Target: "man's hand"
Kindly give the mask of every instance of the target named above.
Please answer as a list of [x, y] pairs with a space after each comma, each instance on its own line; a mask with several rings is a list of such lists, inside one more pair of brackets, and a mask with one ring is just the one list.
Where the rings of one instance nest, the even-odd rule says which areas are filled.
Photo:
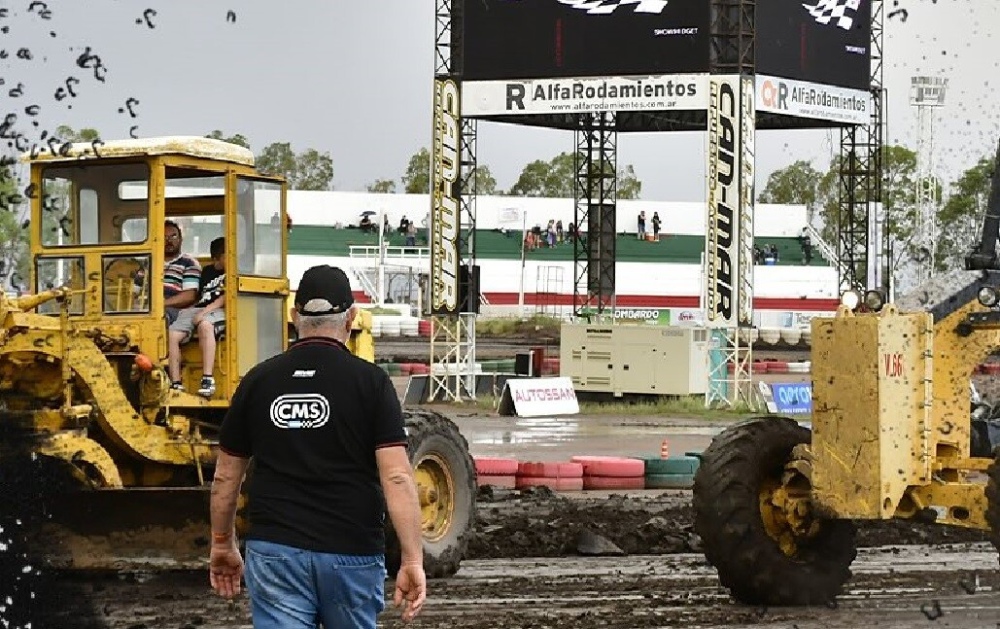
[[398, 608], [402, 605], [402, 619], [407, 622], [412, 620], [421, 612], [426, 596], [426, 577], [422, 564], [402, 564], [395, 579], [394, 606]]
[[210, 553], [210, 584], [217, 594], [225, 598], [234, 598], [241, 592], [241, 580], [244, 568], [244, 563], [237, 546], [235, 538], [228, 542], [217, 544], [213, 543]]

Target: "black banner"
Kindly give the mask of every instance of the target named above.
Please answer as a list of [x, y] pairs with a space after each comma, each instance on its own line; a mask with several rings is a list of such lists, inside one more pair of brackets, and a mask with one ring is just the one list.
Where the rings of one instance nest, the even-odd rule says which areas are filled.
[[464, 0], [464, 43], [462, 75], [465, 80], [488, 80], [641, 75], [707, 72], [709, 53], [709, 0], [539, 0]]
[[761, 74], [815, 83], [866, 90], [870, 88], [871, 0], [764, 0], [756, 3], [756, 71]]

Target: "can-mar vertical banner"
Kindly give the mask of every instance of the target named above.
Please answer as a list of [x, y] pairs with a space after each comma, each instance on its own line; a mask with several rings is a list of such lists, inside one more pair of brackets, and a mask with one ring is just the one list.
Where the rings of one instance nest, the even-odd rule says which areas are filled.
[[752, 324], [753, 220], [753, 138], [754, 132], [753, 83], [734, 74], [730, 76], [711, 76], [709, 84], [706, 248], [705, 253], [705, 313], [707, 326], [725, 328]]
[[434, 86], [434, 114], [432, 152], [430, 180], [431, 201], [430, 220], [430, 312], [434, 314], [454, 314], [459, 312], [460, 244], [461, 211], [460, 206], [461, 130], [459, 85], [452, 79], [436, 79]]

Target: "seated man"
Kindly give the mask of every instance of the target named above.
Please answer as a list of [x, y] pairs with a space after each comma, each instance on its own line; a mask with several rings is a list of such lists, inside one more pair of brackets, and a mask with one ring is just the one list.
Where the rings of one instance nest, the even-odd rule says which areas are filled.
[[225, 325], [224, 301], [225, 287], [225, 269], [224, 238], [219, 237], [211, 242], [210, 251], [213, 263], [205, 268], [200, 278], [201, 297], [193, 306], [180, 311], [176, 319], [169, 327], [168, 340], [168, 365], [172, 389], [184, 390], [181, 381], [181, 344], [189, 341], [196, 328], [202, 354], [203, 374], [198, 392], [202, 397], [211, 398], [217, 389], [213, 376], [217, 334]]
[[179, 311], [192, 305], [197, 300], [199, 288], [199, 277], [202, 271], [201, 266], [197, 259], [187, 253], [181, 253], [182, 235], [180, 228], [175, 222], [168, 220], [165, 224], [164, 238], [165, 266], [163, 280], [165, 313], [168, 327], [177, 319]]

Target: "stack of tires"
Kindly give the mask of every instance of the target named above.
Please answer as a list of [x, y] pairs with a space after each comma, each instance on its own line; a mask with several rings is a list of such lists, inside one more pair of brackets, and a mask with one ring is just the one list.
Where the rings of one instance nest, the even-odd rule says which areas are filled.
[[581, 465], [583, 474], [582, 483], [583, 489], [592, 490], [639, 490], [645, 488], [645, 463], [641, 459], [601, 456], [572, 456], [571, 461]]
[[487, 486], [514, 489], [516, 485], [516, 478], [519, 462], [515, 459], [495, 457], [473, 457], [477, 478], [477, 483], [479, 487]]
[[661, 458], [644, 458], [645, 470], [645, 488], [650, 489], [687, 489], [693, 486], [694, 476], [698, 469], [700, 460], [697, 456], [688, 456]]
[[583, 467], [579, 462], [522, 462], [518, 465], [516, 481], [516, 489], [522, 489], [533, 487], [547, 487], [552, 490], [561, 492], [570, 491], [580, 491], [584, 488]]

